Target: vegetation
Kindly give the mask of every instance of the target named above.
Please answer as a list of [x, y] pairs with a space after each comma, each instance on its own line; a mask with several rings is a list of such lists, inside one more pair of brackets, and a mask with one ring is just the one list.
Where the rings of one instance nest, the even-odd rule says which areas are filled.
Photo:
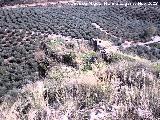
[[[13, 8], [0, 8], [0, 119], [5, 120], [95, 120], [144, 120], [142, 119], [156, 120], [160, 118], [160, 103], [159, 99], [160, 91], [160, 67], [159, 63], [160, 53], [158, 46], [144, 46], [136, 45], [122, 50], [118, 48], [127, 40], [137, 42], [148, 41], [149, 38], [159, 32], [159, 17], [154, 9], [159, 10], [151, 7], [141, 7], [107, 6], [72, 6], [64, 5], [64, 7], [57, 7], [49, 6], [41, 6]], [[103, 37], [106, 39], [95, 42], [97, 49], [96, 53], [93, 49], [92, 43], [94, 38], [99, 38], [103, 39]], [[93, 26], [92, 23], [96, 23], [110, 34], [106, 34]], [[152, 15], [155, 19], [153, 21], [152, 17], [146, 17], [144, 13], [149, 10], [153, 12], [148, 12], [148, 16]], [[145, 28], [147, 38], [140, 36]], [[111, 44], [103, 44], [104, 40], [112, 42]], [[148, 26], [153, 23], [155, 26]], [[146, 30], [146, 26], [150, 27]]]
[[154, 36], [157, 30], [157, 28], [155, 26], [151, 25], [145, 30], [144, 36], [146, 37], [150, 37]]

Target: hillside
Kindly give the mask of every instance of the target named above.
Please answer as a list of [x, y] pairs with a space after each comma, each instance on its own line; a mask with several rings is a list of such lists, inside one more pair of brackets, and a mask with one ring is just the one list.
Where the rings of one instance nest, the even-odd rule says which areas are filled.
[[115, 120], [156, 120], [160, 118], [160, 65], [159, 61], [160, 57], [160, 11], [159, 6], [109, 6], [105, 5], [97, 6], [70, 5], [65, 3], [48, 4], [44, 3], [39, 5], [17, 6], [6, 6], [0, 8], [0, 116], [0, 120], [72, 120], [104, 120], [108, 119]]

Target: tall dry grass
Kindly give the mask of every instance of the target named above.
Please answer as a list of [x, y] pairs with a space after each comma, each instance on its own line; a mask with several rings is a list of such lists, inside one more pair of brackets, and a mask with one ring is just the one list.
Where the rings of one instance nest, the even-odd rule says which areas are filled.
[[[58, 63], [52, 68], [50, 70], [47, 77], [42, 81], [38, 81], [34, 83], [24, 86], [19, 95], [15, 98], [14, 102], [11, 102], [13, 98], [8, 99], [7, 97], [0, 107], [0, 119], [5, 120], [155, 120], [159, 119], [160, 115], [160, 81], [157, 75], [157, 69], [147, 62], [144, 62], [140, 60], [130, 61], [122, 59], [116, 62], [109, 64], [104, 63], [102, 60], [98, 60], [95, 63], [91, 64], [92, 69], [84, 71], [80, 68], [83, 68], [84, 60], [82, 56], [87, 54], [85, 53], [90, 51], [88, 46], [79, 47], [75, 47], [75, 49], [66, 50], [65, 45], [57, 50], [59, 54], [66, 54], [66, 51], [70, 52], [74, 52], [76, 56], [75, 61], [79, 60], [78, 64], [81, 64], [79, 69], [74, 68], [61, 63]], [[59, 49], [63, 49], [65, 51], [59, 51]]]

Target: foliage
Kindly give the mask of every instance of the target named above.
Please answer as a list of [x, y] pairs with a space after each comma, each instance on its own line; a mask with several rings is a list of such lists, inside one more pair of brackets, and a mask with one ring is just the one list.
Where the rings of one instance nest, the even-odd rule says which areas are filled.
[[131, 61], [136, 61], [134, 60], [136, 59], [132, 58], [126, 54], [120, 53], [114, 53], [112, 56], [112, 61], [115, 62], [124, 60]]
[[147, 37], [152, 37], [154, 34], [155, 36], [155, 34], [157, 30], [157, 29], [154, 25], [150, 25], [145, 31], [144, 36]]
[[92, 51], [89, 52], [84, 54], [82, 57], [84, 64], [84, 66], [82, 70], [84, 71], [88, 70], [92, 70], [92, 65], [91, 67], [92, 61], [91, 59], [94, 59], [96, 56], [96, 52]]

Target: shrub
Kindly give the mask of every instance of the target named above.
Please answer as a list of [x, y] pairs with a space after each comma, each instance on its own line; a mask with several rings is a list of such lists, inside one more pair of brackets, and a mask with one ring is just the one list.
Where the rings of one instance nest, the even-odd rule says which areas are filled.
[[144, 38], [153, 37], [151, 36], [155, 35], [155, 34], [157, 30], [157, 29], [154, 25], [150, 25], [144, 32]]
[[82, 69], [84, 71], [88, 70], [92, 70], [92, 68], [91, 64], [95, 62], [96, 58], [96, 52], [92, 51], [91, 52], [84, 54], [82, 57], [84, 64], [84, 65]]
[[0, 75], [4, 75], [5, 73], [5, 69], [2, 67], [0, 67]]
[[62, 55], [62, 63], [66, 64], [73, 67], [77, 67], [75, 60], [76, 56], [74, 52], [69, 52], [69, 53]]

